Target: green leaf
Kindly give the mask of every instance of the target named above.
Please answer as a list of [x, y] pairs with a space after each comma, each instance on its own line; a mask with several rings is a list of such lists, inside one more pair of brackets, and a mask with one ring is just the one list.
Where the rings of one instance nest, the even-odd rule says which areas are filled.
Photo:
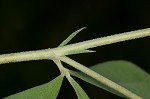
[[22, 92], [20, 92], [16, 94], [9, 96], [3, 99], [56, 99], [57, 96], [59, 92], [60, 88], [61, 85], [63, 80], [63, 76], [61, 75], [57, 77], [53, 80], [45, 84], [29, 89]]
[[[119, 61], [111, 61], [95, 65], [96, 66], [89, 67], [93, 70], [107, 78], [113, 81], [129, 90], [134, 93], [140, 96], [145, 99], [150, 99], [150, 75], [134, 64], [126, 61], [121, 61], [121, 60]], [[96, 86], [100, 88], [102, 88], [108, 91], [123, 97], [125, 97], [125, 96], [118, 92], [108, 87], [92, 78], [87, 75], [80, 72], [78, 72], [70, 71], [71, 74], [83, 80]]]
[[61, 47], [65, 45], [75, 36], [81, 31], [87, 27], [84, 27], [74, 32], [66, 39], [57, 47]]
[[74, 89], [77, 95], [78, 99], [90, 99], [85, 92], [81, 87], [73, 78], [69, 76], [68, 78], [67, 78]]

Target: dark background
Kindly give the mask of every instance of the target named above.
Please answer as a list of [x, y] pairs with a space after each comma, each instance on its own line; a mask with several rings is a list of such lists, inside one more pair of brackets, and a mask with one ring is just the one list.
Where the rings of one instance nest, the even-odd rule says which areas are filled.
[[[74, 31], [83, 27], [87, 27], [89, 29], [84, 30], [73, 39], [71, 43], [79, 42], [85, 40], [91, 39], [113, 34], [150, 27], [150, 7], [148, 1], [150, 0], [51, 0], [47, 1], [41, 0], [0, 0], [0, 54], [25, 51], [42, 49], [56, 47], [68, 36]], [[53, 79], [60, 74], [55, 64], [51, 61], [43, 60], [41, 61], [35, 61], [15, 63], [0, 65], [0, 98], [4, 97], [41, 84], [45, 83]], [[112, 60], [127, 60], [132, 62], [138, 65], [142, 68], [148, 72], [150, 72], [149, 54], [150, 48], [149, 44], [150, 40], [149, 36], [145, 38], [139, 39], [103, 46], [93, 49], [97, 51], [96, 53], [88, 54], [74, 55], [70, 57], [87, 66], [90, 66], [98, 63], [107, 61]], [[84, 82], [78, 79], [76, 79], [83, 88], [87, 93], [91, 99], [110, 99], [121, 98]], [[65, 79], [62, 86], [58, 99], [77, 99], [76, 95], [73, 89]]]

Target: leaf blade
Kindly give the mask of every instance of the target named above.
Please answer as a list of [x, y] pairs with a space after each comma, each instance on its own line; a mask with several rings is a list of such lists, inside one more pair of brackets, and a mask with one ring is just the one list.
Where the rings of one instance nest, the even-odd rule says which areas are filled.
[[18, 94], [11, 95], [3, 99], [56, 99], [57, 96], [59, 92], [60, 88], [61, 85], [63, 80], [63, 76], [61, 75], [57, 77], [51, 81], [45, 84], [31, 88], [22, 92], [16, 93]]
[[74, 89], [77, 95], [78, 99], [90, 99], [82, 88], [73, 78], [69, 76], [70, 77], [67, 77], [68, 80]]
[[[150, 93], [149, 95], [150, 89], [150, 84], [149, 86], [150, 80], [150, 75], [138, 67], [134, 64], [126, 61], [112, 61], [104, 63], [95, 65], [91, 67], [90, 68], [98, 73], [99, 73], [105, 77], [111, 80], [124, 87], [138, 95], [144, 98], [145, 99], [149, 99], [150, 97]], [[118, 95], [122, 97], [126, 97], [125, 96], [110, 88], [109, 88], [101, 83], [100, 83], [94, 79], [82, 73], [76, 72], [71, 71], [70, 73], [75, 76], [81, 79], [98, 87], [113, 93]]]
[[73, 38], [81, 31], [87, 27], [84, 27], [74, 32], [66, 39], [57, 47], [61, 47], [65, 45]]

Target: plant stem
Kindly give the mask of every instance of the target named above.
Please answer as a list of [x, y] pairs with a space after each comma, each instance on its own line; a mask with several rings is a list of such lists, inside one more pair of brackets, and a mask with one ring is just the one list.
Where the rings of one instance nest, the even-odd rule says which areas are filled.
[[141, 97], [135, 94], [123, 87], [119, 85], [114, 82], [113, 82], [110, 80], [99, 74], [92, 70], [77, 62], [65, 56], [63, 56], [59, 58], [60, 60], [79, 70], [95, 79], [100, 82], [106, 85], [111, 88], [113, 88], [113, 89], [118, 91], [119, 92], [132, 99], [143, 99]]
[[53, 61], [57, 66], [58, 67], [61, 74], [62, 75], [66, 76], [66, 72], [68, 72], [66, 68], [64, 67], [59, 59], [54, 59]]
[[146, 28], [148, 29], [144, 29], [133, 31], [120, 34], [113, 35], [99, 38], [91, 40], [81, 42], [73, 44], [68, 45], [61, 47], [54, 48], [50, 49], [39, 50], [35, 51], [31, 51], [16, 53], [6, 54], [0, 55], [0, 64], [8, 63], [13, 62], [17, 62], [33, 60], [51, 59], [53, 59], [53, 57], [57, 57], [65, 55], [66, 53], [79, 51], [86, 49], [100, 46], [113, 43], [119, 42], [127, 40], [136, 39], [134, 38], [139, 38], [143, 37], [150, 36], [150, 28]]
[[113, 43], [129, 40], [133, 39], [138, 38], [149, 36], [150, 36], [150, 28], [146, 28], [148, 29], [145, 29], [134, 31], [124, 33], [120, 34], [113, 35], [100, 38], [95, 39], [82, 42], [76, 43], [77, 44], [66, 45], [66, 46], [49, 49], [40, 50], [34, 51], [29, 51], [25, 52], [15, 53], [0, 55], [0, 64], [8, 63], [13, 62], [17, 62], [33, 60], [52, 59], [58, 66], [61, 72], [65, 74], [65, 69], [62, 65], [60, 61], [61, 59], [64, 63], [65, 62], [70, 65], [86, 74], [94, 78], [104, 84], [120, 92], [126, 96], [130, 98], [138, 99], [142, 99], [139, 96], [124, 88], [99, 74], [87, 68], [83, 65], [63, 55], [66, 55], [66, 53], [70, 53], [71, 51], [72, 55], [75, 51], [76, 53], [79, 51], [85, 50], [91, 48], [100, 46]]
[[30, 51], [25, 52], [13, 53], [0, 55], [0, 64], [8, 63], [15, 62], [27, 61], [34, 60], [50, 59], [52, 59], [54, 56], [55, 58], [55, 55], [51, 49], [43, 49], [45, 50]]
[[72, 44], [65, 46], [62, 47], [58, 49], [56, 49], [58, 56], [62, 56], [66, 54], [64, 53], [72, 52], [78, 50], [82, 50], [96, 47], [100, 46], [114, 43], [124, 41], [133, 39], [140, 38], [148, 36], [150, 36], [150, 28], [146, 28], [148, 29], [144, 29], [133, 31], [127, 32], [119, 34], [112, 35], [104, 37], [99, 38], [86, 41], [73, 44]]

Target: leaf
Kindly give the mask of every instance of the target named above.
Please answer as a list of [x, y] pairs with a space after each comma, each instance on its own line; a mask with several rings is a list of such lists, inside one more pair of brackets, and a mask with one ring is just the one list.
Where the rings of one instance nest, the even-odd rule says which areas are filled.
[[90, 53], [95, 52], [97, 51], [89, 50], [78, 50], [76, 51], [71, 51], [64, 54], [65, 55], [67, 55], [78, 54], [83, 53]]
[[24, 91], [22, 92], [20, 92], [16, 94], [9, 96], [3, 99], [56, 99], [57, 95], [58, 95], [60, 88], [61, 85], [63, 80], [63, 76], [61, 75], [57, 77], [53, 80], [45, 84], [35, 87], [32, 88]]
[[[121, 61], [122, 60], [118, 61], [111, 61], [95, 65], [89, 68], [91, 69], [102, 75], [107, 78], [113, 81], [129, 90], [145, 99], [150, 99], [150, 75], [134, 64], [126, 61]], [[92, 78], [87, 75], [80, 72], [76, 72], [72, 71], [70, 73], [75, 76], [83, 80], [96, 86], [100, 88], [102, 88], [108, 91], [123, 97], [125, 97], [125, 96], [114, 90], [108, 87]]]
[[68, 78], [67, 76], [67, 78], [74, 89], [77, 95], [78, 99], [90, 99], [85, 92], [81, 87], [73, 78], [69, 76]]
[[57, 47], [61, 47], [65, 45], [75, 36], [81, 31], [87, 27], [84, 27], [74, 32], [66, 39]]

